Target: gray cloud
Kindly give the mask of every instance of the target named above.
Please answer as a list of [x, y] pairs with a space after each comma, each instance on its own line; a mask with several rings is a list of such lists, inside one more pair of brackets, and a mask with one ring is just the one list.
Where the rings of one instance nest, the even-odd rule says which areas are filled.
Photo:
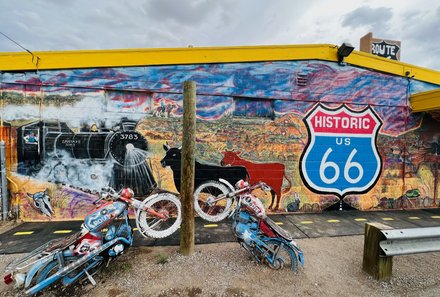
[[433, 44], [433, 37], [440, 36], [440, 6], [436, 7], [438, 8], [428, 11], [417, 11], [410, 14], [403, 15], [403, 24], [402, 29], [404, 29], [402, 35], [404, 39], [415, 41], [420, 44], [430, 44], [440, 49], [438, 43]]
[[170, 0], [165, 0], [157, 1], [151, 0], [145, 2], [143, 6], [149, 17], [157, 21], [162, 22], [171, 20], [182, 25], [197, 24], [201, 23], [206, 19], [211, 17], [216, 14], [219, 9], [222, 9], [221, 5], [221, 1], [215, 0], [200, 0], [196, 1], [192, 0], [182, 0], [178, 1]]
[[382, 7], [376, 8], [372, 8], [368, 6], [362, 6], [343, 16], [342, 25], [353, 28], [364, 26], [372, 30], [383, 29], [381, 28], [387, 27], [393, 15], [391, 8]]
[[[391, 0], [386, 4], [393, 9], [385, 7], [381, 0], [355, 0], [357, 4], [346, 5], [344, 0], [325, 1], [275, 0], [173, 0], [79, 0], [71, 1], [49, 0], [15, 0], [13, 1], [0, 1], [0, 30], [8, 35], [31, 51], [52, 50], [137, 48], [205, 46], [324, 43], [339, 44], [343, 41], [349, 41], [356, 46], [356, 40], [371, 30], [374, 36], [402, 41], [402, 61], [431, 68], [440, 69], [440, 47], [434, 46], [440, 44], [440, 11], [436, 0], [420, 0], [400, 6], [398, 0]], [[21, 51], [23, 50], [0, 35], [0, 51]]]
[[402, 17], [404, 23], [402, 33], [402, 53], [403, 57], [406, 57], [405, 51], [405, 47], [411, 45], [411, 49], [413, 54], [413, 63], [417, 65], [422, 65], [426, 67], [431, 67], [440, 70], [440, 43], [439, 39], [440, 35], [440, 5], [437, 7], [427, 11], [415, 11], [409, 14], [404, 14]]

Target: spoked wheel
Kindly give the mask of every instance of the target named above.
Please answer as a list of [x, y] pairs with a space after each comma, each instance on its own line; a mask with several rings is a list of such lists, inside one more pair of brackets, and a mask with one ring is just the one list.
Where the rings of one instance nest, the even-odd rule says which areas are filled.
[[267, 251], [269, 259], [264, 259], [265, 263], [271, 268], [277, 270], [285, 269], [289, 269], [296, 272], [298, 268], [298, 260], [296, 254], [291, 247], [289, 247], [288, 243], [283, 242], [275, 239], [268, 239], [263, 242], [271, 249]]
[[[175, 195], [168, 193], [161, 193], [150, 196], [143, 201], [143, 208], [152, 210], [152, 212], [140, 209], [137, 210], [136, 215], [136, 223], [140, 232], [144, 237], [163, 238], [171, 235], [179, 228], [182, 219], [181, 206], [180, 200]], [[159, 214], [164, 217], [155, 216], [154, 212]]]
[[198, 215], [202, 218], [208, 221], [215, 222], [221, 221], [226, 218], [232, 209], [233, 199], [232, 197], [225, 198], [220, 200], [216, 201], [215, 200], [220, 197], [225, 197], [230, 192], [226, 186], [222, 183], [217, 181], [207, 181], [199, 186], [194, 193], [194, 208]]

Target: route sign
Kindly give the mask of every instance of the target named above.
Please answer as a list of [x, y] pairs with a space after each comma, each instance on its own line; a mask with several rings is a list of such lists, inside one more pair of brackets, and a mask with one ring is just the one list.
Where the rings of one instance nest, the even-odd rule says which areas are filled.
[[375, 185], [381, 173], [382, 161], [377, 149], [376, 140], [378, 132], [382, 124], [380, 119], [370, 106], [360, 111], [354, 111], [343, 105], [336, 109], [331, 109], [319, 103], [303, 118], [309, 133], [309, 141], [300, 159], [300, 173], [304, 183], [312, 192], [334, 194], [341, 197], [349, 193], [365, 193]]

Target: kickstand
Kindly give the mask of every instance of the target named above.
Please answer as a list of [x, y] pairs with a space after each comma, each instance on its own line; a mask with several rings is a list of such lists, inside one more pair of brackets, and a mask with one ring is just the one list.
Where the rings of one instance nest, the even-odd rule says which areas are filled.
[[93, 286], [96, 286], [96, 282], [92, 276], [87, 272], [89, 271], [84, 270], [85, 273], [88, 279]]

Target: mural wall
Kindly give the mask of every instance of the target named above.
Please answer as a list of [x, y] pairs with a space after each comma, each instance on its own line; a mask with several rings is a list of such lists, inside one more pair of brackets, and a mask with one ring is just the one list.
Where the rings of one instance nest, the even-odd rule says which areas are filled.
[[440, 134], [438, 114], [412, 114], [407, 106], [410, 93], [430, 90], [438, 86], [350, 66], [340, 66], [336, 63], [317, 61], [242, 63], [46, 71], [1, 74], [2, 138], [7, 142], [7, 160], [13, 209], [25, 221], [82, 219], [93, 207], [94, 194], [107, 184], [117, 189], [128, 186], [133, 188], [137, 196], [144, 197], [157, 187], [176, 192], [180, 191], [180, 149], [182, 134], [182, 81], [195, 80], [197, 85], [196, 185], [208, 180], [223, 178], [233, 182], [243, 178], [253, 182], [264, 180], [272, 189], [270, 193], [261, 193], [266, 207], [274, 212], [318, 212], [336, 209], [356, 209], [361, 210], [438, 207], [439, 185]]

